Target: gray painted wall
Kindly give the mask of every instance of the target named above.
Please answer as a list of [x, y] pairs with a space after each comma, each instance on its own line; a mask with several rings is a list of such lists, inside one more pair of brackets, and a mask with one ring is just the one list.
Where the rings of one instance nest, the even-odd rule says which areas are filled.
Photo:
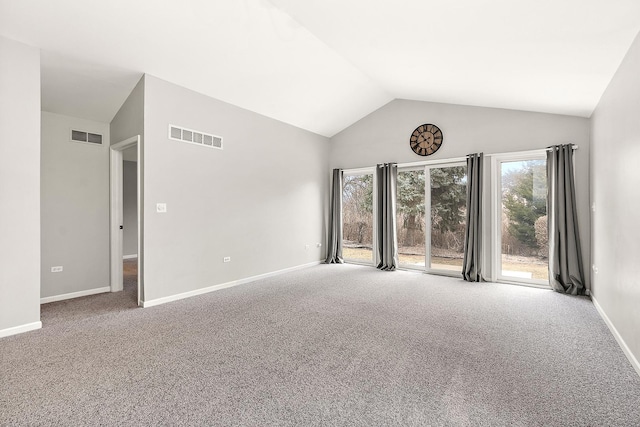
[[142, 138], [144, 134], [144, 81], [145, 77], [143, 75], [110, 123], [111, 143], [114, 144], [123, 141], [131, 137], [138, 135]]
[[637, 359], [640, 360], [640, 277], [637, 269], [640, 258], [640, 169], [638, 165], [640, 158], [640, 69], [640, 36], [638, 36], [601, 99], [592, 117], [591, 197], [596, 209], [593, 214], [592, 243], [593, 264], [599, 269], [597, 273], [592, 272], [593, 295]]
[[[191, 91], [151, 76], [147, 75], [145, 88], [144, 217], [145, 224], [144, 247], [145, 300], [147, 301], [321, 260], [324, 248], [325, 197], [329, 183], [328, 139]], [[169, 123], [224, 137], [224, 151], [167, 139]], [[156, 213], [156, 203], [167, 203], [167, 214]], [[231, 262], [223, 263], [224, 256], [231, 256]], [[321, 249], [314, 245], [319, 242], [324, 243]]]
[[[123, 161], [123, 223], [124, 227], [123, 232], [123, 256], [137, 255], [137, 163], [133, 161]], [[124, 151], [134, 150], [136, 148], [132, 148]]]
[[[588, 245], [590, 233], [589, 202], [589, 120], [584, 118], [509, 110], [404, 100], [394, 100], [331, 138], [331, 149], [330, 162], [332, 168], [355, 168], [372, 166], [384, 162], [404, 163], [461, 157], [473, 152], [496, 153], [512, 152], [541, 149], [551, 145], [573, 142], [581, 147], [575, 152], [577, 201], [579, 209], [579, 221], [585, 265], [589, 265], [589, 249]], [[416, 155], [409, 147], [409, 138], [414, 129], [424, 123], [434, 123], [444, 132], [444, 143], [434, 155], [425, 158]], [[485, 170], [485, 206], [490, 206], [490, 193], [489, 180], [490, 162], [486, 157]], [[487, 214], [485, 218], [485, 231], [491, 232], [491, 217]], [[485, 237], [485, 250], [489, 251], [491, 241]], [[490, 265], [485, 265], [484, 272], [490, 273]]]
[[40, 93], [40, 53], [38, 49], [0, 37], [0, 324], [0, 336], [19, 331], [10, 328], [29, 327], [33, 329], [40, 320]]
[[[109, 287], [109, 124], [101, 123], [42, 111], [41, 179], [41, 241], [42, 247], [41, 270], [41, 297], [48, 297], [100, 288]], [[103, 134], [103, 145], [70, 142], [70, 132], [72, 128]], [[51, 266], [63, 266], [63, 272], [51, 273]]]

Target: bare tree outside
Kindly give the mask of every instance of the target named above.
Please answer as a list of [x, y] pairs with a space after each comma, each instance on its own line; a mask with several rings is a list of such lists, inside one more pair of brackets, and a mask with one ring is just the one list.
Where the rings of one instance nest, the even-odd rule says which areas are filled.
[[373, 238], [373, 174], [365, 174], [363, 175], [348, 175], [344, 177], [343, 194], [343, 255], [345, 259], [367, 262], [373, 262], [373, 252], [372, 248]]

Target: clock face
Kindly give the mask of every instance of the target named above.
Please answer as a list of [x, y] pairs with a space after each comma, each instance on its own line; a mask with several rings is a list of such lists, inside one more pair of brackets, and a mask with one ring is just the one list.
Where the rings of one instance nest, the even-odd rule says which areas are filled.
[[428, 156], [436, 152], [442, 144], [443, 140], [443, 135], [441, 130], [436, 126], [432, 124], [423, 124], [414, 130], [410, 138], [410, 147], [415, 153], [421, 156]]

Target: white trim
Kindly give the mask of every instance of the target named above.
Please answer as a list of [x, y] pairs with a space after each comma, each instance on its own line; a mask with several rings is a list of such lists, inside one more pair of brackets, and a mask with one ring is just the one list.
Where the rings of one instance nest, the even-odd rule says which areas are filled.
[[122, 251], [122, 231], [120, 227], [123, 223], [123, 197], [122, 192], [123, 170], [123, 150], [135, 146], [137, 151], [137, 160], [136, 164], [137, 172], [137, 220], [138, 224], [137, 243], [139, 259], [137, 285], [138, 306], [140, 305], [144, 295], [143, 270], [143, 256], [144, 252], [143, 243], [143, 174], [144, 161], [143, 150], [143, 142], [139, 134], [110, 146], [110, 283], [112, 292], [123, 290], [123, 270], [122, 261], [124, 257]]
[[[411, 172], [420, 171], [424, 174], [425, 180], [425, 187], [423, 191], [425, 207], [425, 216], [422, 225], [425, 226], [425, 239], [423, 243], [425, 246], [425, 255], [423, 258], [424, 265], [404, 264], [398, 259], [398, 269], [409, 271], [413, 271], [422, 273], [426, 272], [427, 261], [430, 257], [429, 255], [430, 251], [429, 239], [427, 234], [430, 234], [430, 230], [426, 229], [427, 219], [426, 212], [430, 212], [430, 206], [426, 206], [428, 202], [430, 205], [430, 197], [427, 199], [427, 167], [423, 165], [411, 167], [406, 166], [402, 168], [398, 165], [398, 175], [403, 172]], [[396, 224], [397, 230], [399, 230], [399, 226]]]
[[[400, 163], [397, 164], [398, 168], [413, 168], [427, 166], [431, 166], [455, 162], [466, 162], [467, 156], [462, 157], [458, 157], [441, 159], [412, 162]], [[492, 153], [484, 153], [484, 157], [496, 157], [511, 156], [519, 158], [520, 156], [539, 155], [546, 155], [547, 148], [542, 148], [540, 149], [528, 150], [512, 152]], [[343, 169], [344, 172], [354, 173], [358, 173], [367, 169], [372, 169], [370, 168], [360, 168], [356, 169]], [[573, 149], [576, 150], [580, 147], [573, 143]]]
[[438, 165], [451, 163], [466, 162], [467, 156], [463, 157], [459, 157], [442, 159], [422, 161], [405, 163], [401, 163], [397, 164], [398, 168], [407, 168], [425, 166], [434, 166]]
[[40, 304], [44, 304], [59, 301], [71, 299], [86, 296], [102, 293], [106, 293], [111, 291], [111, 287], [107, 286], [108, 287], [104, 287], [75, 292], [64, 294], [46, 297], [40, 299]]
[[309, 263], [287, 268], [271, 272], [236, 280], [216, 285], [178, 294], [142, 302], [142, 307], [147, 308], [195, 296], [235, 286], [278, 275], [318, 265], [322, 263], [322, 261], [316, 261]]
[[4, 329], [0, 331], [0, 338], [6, 337], [42, 328], [42, 324], [41, 320], [36, 322], [30, 323], [14, 327]]
[[597, 311], [609, 329], [621, 348], [638, 375], [640, 375], [640, 363], [633, 353], [631, 351], [624, 340], [615, 327], [605, 312], [593, 296], [591, 298], [594, 305]]
[[[457, 161], [439, 161], [430, 165], [425, 166], [425, 251], [425, 272], [427, 273], [445, 276], [456, 277], [460, 277], [462, 273], [462, 266], [460, 267], [460, 271], [455, 271], [443, 269], [432, 268], [431, 263], [432, 254], [431, 251], [432, 244], [431, 239], [432, 224], [431, 211], [431, 169], [441, 169], [449, 167], [467, 167], [466, 158], [462, 158]], [[468, 170], [467, 172], [467, 181], [468, 179]]]
[[374, 166], [375, 167], [370, 167], [351, 169], [343, 169], [343, 176], [356, 176], [360, 175], [371, 174], [375, 176], [376, 167]]
[[[502, 275], [502, 173], [502, 163], [536, 160], [546, 160], [546, 149], [541, 149], [518, 152], [495, 154], [491, 155], [490, 185], [491, 187], [491, 219], [492, 223], [491, 248], [492, 261], [491, 270], [491, 282], [515, 283], [530, 285], [537, 287], [546, 288], [547, 281], [540, 279], [528, 279]], [[547, 188], [550, 188], [551, 183], [547, 183]]]
[[462, 267], [460, 267], [460, 271], [449, 270], [441, 269], [436, 269], [424, 270], [423, 273], [426, 274], [438, 276], [442, 276], [462, 279]]
[[[520, 155], [532, 155], [538, 153], [543, 153], [545, 156], [547, 151], [551, 151], [551, 147], [541, 149], [529, 150], [517, 152], [490, 153], [484, 155], [490, 157], [495, 156], [499, 156]], [[571, 144], [573, 151], [578, 150], [579, 146], [575, 144]]]
[[424, 176], [424, 181], [425, 185], [424, 192], [424, 204], [425, 210], [424, 218], [425, 232], [425, 239], [424, 243], [425, 247], [424, 272], [431, 272], [431, 234], [432, 228], [431, 207], [431, 168], [427, 165], [423, 166]]
[[548, 283], [542, 284], [530, 282], [513, 280], [501, 280], [503, 279], [493, 282], [502, 284], [522, 286], [524, 287], [535, 288], [545, 290], [552, 290], [551, 286]]
[[501, 180], [499, 168], [499, 160], [495, 157], [490, 157], [490, 177], [489, 181], [491, 201], [490, 207], [491, 223], [490, 249], [491, 257], [491, 274], [489, 278], [491, 282], [497, 282], [498, 274], [498, 268], [501, 266], [497, 259], [501, 250], [501, 200], [499, 200], [499, 191], [498, 187], [501, 186]]
[[137, 177], [136, 201], [137, 211], [137, 247], [138, 251], [137, 274], [137, 305], [141, 306], [144, 295], [144, 246], [143, 242], [144, 222], [144, 174], [144, 141], [138, 134], [136, 147], [137, 159], [136, 167]]
[[[357, 259], [352, 259], [344, 257], [344, 261], [364, 265], [377, 265], [377, 232], [376, 228], [377, 214], [376, 210], [377, 196], [377, 186], [376, 167], [366, 167], [368, 168], [348, 169], [343, 169], [343, 178], [346, 176], [355, 176], [372, 175], [372, 249], [372, 256], [370, 261], [368, 262]], [[343, 185], [341, 197], [344, 197], [344, 180]]]
[[542, 156], [546, 156], [547, 148], [541, 148], [543, 149], [538, 149], [521, 151], [511, 152], [493, 153], [485, 154], [486, 157], [497, 157], [505, 159], [511, 159], [520, 160], [523, 158]]
[[138, 257], [138, 255], [136, 254], [133, 254], [129, 255], [123, 255], [123, 260], [128, 259], [134, 259]]
[[378, 266], [381, 262], [378, 244], [378, 220], [379, 222], [378, 213], [378, 187], [380, 184], [378, 180], [377, 166], [373, 168], [372, 179], [372, 256], [373, 266]]
[[343, 258], [344, 263], [356, 265], [365, 266], [371, 266], [375, 267], [376, 265], [372, 262], [366, 262], [359, 259]]

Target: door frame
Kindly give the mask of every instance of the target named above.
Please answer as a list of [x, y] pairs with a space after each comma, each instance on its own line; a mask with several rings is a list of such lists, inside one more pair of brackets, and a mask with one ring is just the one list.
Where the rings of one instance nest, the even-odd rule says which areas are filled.
[[123, 291], [123, 232], [120, 228], [123, 224], [123, 151], [134, 146], [137, 148], [137, 217], [138, 229], [137, 233], [138, 259], [138, 274], [137, 281], [138, 285], [137, 300], [138, 306], [142, 306], [144, 301], [143, 262], [143, 202], [143, 147], [141, 137], [138, 135], [110, 145], [110, 282], [111, 292]]
[[[427, 166], [422, 164], [417, 166], [406, 166], [398, 167], [398, 174], [405, 172], [422, 172], [425, 176], [425, 183], [423, 191], [425, 207], [425, 215], [421, 225], [424, 227], [425, 239], [423, 242], [425, 248], [424, 265], [403, 264], [399, 259], [398, 265], [398, 269], [422, 272], [427, 273], [427, 262], [428, 256], [426, 252], [428, 248], [426, 242], [428, 241], [427, 236], [428, 231], [426, 227], [427, 216], [426, 215], [427, 210], [426, 203], [427, 192], [426, 188], [427, 178]], [[396, 223], [396, 230], [398, 234], [401, 227]]]
[[466, 161], [453, 161], [451, 162], [434, 164], [424, 166], [425, 180], [425, 265], [424, 269], [426, 273], [431, 274], [455, 277], [460, 277], [462, 271], [433, 268], [431, 264], [431, 258], [432, 252], [431, 250], [432, 244], [431, 240], [432, 234], [431, 201], [431, 170], [436, 169], [452, 167], [467, 167]]
[[[364, 167], [366, 168], [348, 169], [343, 169], [343, 177], [350, 176], [357, 176], [372, 175], [372, 222], [373, 226], [372, 235], [372, 256], [370, 261], [366, 261], [344, 257], [344, 261], [352, 264], [371, 265], [376, 266], [379, 262], [378, 258], [377, 243], [377, 214], [376, 210], [377, 200], [377, 188], [376, 167]], [[341, 197], [344, 195], [344, 183], [343, 185]], [[340, 215], [344, 215], [343, 211]], [[343, 223], [343, 218], [340, 219]]]
[[[536, 160], [546, 160], [546, 149], [540, 149], [523, 152], [519, 152], [496, 154], [491, 155], [491, 221], [492, 225], [491, 242], [491, 257], [492, 261], [491, 270], [491, 276], [490, 280], [494, 282], [516, 284], [549, 289], [548, 281], [541, 279], [532, 279], [507, 276], [502, 276], [502, 173], [502, 163]], [[549, 210], [549, 206], [547, 206], [547, 213]], [[549, 181], [546, 186], [550, 186]]]

